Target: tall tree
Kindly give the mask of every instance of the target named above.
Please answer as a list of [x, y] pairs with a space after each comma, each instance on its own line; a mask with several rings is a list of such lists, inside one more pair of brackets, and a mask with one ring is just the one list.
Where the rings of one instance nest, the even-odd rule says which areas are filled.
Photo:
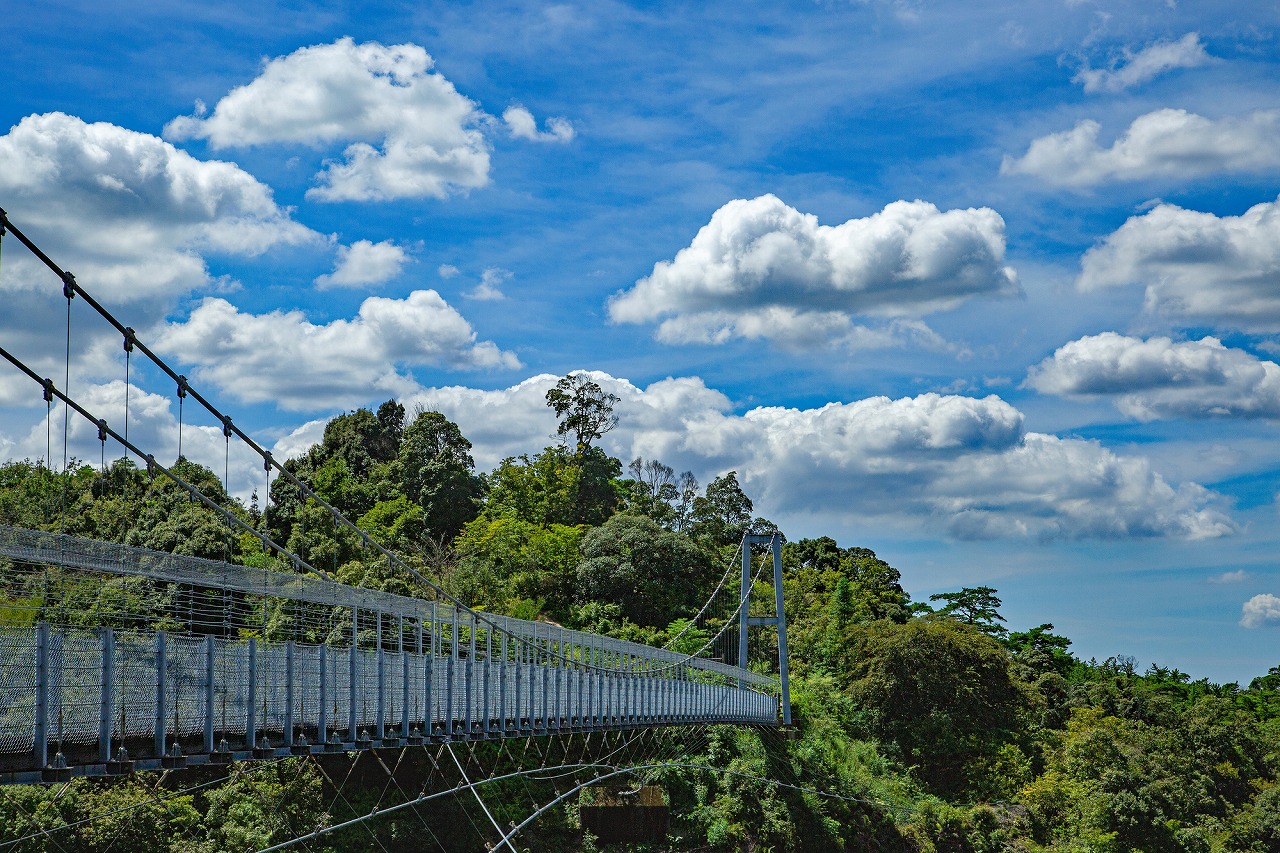
[[451, 540], [467, 522], [477, 517], [483, 482], [474, 473], [474, 462], [471, 454], [472, 444], [462, 434], [458, 426], [437, 411], [420, 411], [408, 428], [404, 429], [397, 456], [391, 467], [392, 476], [405, 496], [423, 508], [427, 530], [433, 536]]
[[611, 393], [607, 393], [585, 373], [572, 373], [561, 378], [555, 387], [546, 393], [545, 398], [548, 406], [552, 408], [560, 420], [556, 435], [574, 437], [577, 455], [582, 455], [591, 447], [592, 443], [614, 428], [618, 422], [618, 417], [614, 412], [614, 406], [621, 398]]
[[692, 514], [691, 534], [707, 538], [720, 545], [732, 545], [738, 542], [747, 531], [752, 522], [753, 503], [739, 485], [736, 471], [732, 471], [713, 480], [706, 488], [705, 496], [694, 500]]
[[989, 635], [1000, 637], [1005, 635], [1006, 629], [998, 623], [1007, 621], [998, 611], [1002, 601], [995, 594], [997, 590], [987, 585], [974, 588], [963, 588], [959, 592], [940, 593], [929, 596], [931, 601], [943, 601], [947, 604], [936, 612], [940, 615], [947, 616], [976, 627]]

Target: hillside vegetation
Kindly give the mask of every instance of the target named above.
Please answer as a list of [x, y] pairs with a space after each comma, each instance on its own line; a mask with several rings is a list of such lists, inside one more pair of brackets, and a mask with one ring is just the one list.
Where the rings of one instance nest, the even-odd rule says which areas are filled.
[[[823, 537], [787, 542], [782, 552], [797, 740], [766, 730], [719, 728], [656, 735], [648, 755], [677, 765], [649, 777], [671, 796], [672, 838], [657, 851], [1142, 851], [1147, 852], [1280, 851], [1280, 666], [1244, 685], [1194, 681], [1176, 669], [1140, 668], [1128, 657], [1082, 661], [1052, 625], [1006, 626], [995, 588], [967, 588], [914, 603], [903, 589], [899, 572], [868, 550]], [[570, 376], [547, 399], [560, 418], [562, 441], [478, 474], [462, 431], [438, 412], [408, 413], [395, 401], [330, 420], [322, 441], [286, 466], [386, 546], [475, 607], [660, 645], [681, 630], [719, 580], [745, 532], [771, 532], [732, 471], [703, 486], [656, 460], [610, 458], [596, 442], [613, 425], [612, 400], [584, 377]], [[0, 849], [83, 851], [211, 851], [255, 849], [368, 811], [386, 794], [387, 777], [341, 788], [311, 763], [290, 760], [236, 774], [229, 782], [183, 793], [145, 773], [113, 786], [78, 781], [66, 788], [9, 787], [0, 795]], [[28, 461], [0, 466], [0, 522], [257, 565], [270, 562], [251, 535], [229, 539], [225, 524], [165, 481], [120, 460], [104, 471], [82, 465], [61, 476]], [[280, 479], [244, 507], [224, 493], [219, 475], [182, 459], [175, 470], [303, 556], [347, 583], [413, 595], [421, 592], [411, 578], [363, 555], [358, 539], [336, 530], [326, 512]], [[477, 850], [495, 836], [469, 798], [461, 795], [306, 843], [304, 850]], [[576, 826], [576, 800], [568, 800], [521, 837], [520, 850], [599, 850]], [[519, 821], [562, 789], [544, 782], [499, 785], [484, 795], [501, 822]], [[89, 590], [62, 619], [92, 624], [119, 603]], [[0, 620], [12, 624], [38, 591], [11, 587]], [[752, 660], [766, 662], [777, 655], [767, 632], [752, 637]], [[488, 743], [474, 754], [499, 770], [514, 758]], [[422, 756], [406, 758], [405, 774], [431, 778]]]

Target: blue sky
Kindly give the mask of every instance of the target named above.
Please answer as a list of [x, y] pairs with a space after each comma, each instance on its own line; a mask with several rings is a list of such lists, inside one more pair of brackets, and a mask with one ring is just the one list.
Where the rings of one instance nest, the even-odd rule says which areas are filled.
[[[540, 399], [552, 377], [585, 368], [621, 396], [622, 423], [606, 442], [616, 456], [658, 458], [702, 479], [736, 468], [758, 508], [794, 538], [823, 534], [874, 549], [900, 569], [915, 597], [981, 583], [999, 587], [1012, 628], [1052, 621], [1085, 657], [1124, 654], [1220, 680], [1246, 680], [1280, 661], [1280, 574], [1277, 570], [1280, 390], [1280, 87], [1274, 4], [1123, 2], [854, 2], [661, 4], [203, 3], [44, 3], [10, 9], [0, 25], [8, 72], [0, 108], [0, 208], [279, 454], [304, 448], [331, 414], [391, 397], [447, 412], [473, 441], [480, 466], [546, 445], [555, 425]], [[0, 275], [0, 340], [50, 374], [59, 374], [65, 322], [56, 284], [7, 240]], [[121, 342], [87, 312], [73, 314], [72, 392], [118, 424], [125, 392]], [[0, 456], [43, 456], [46, 424], [37, 389], [0, 375]], [[130, 428], [164, 455], [177, 451], [174, 391], [144, 369], [132, 373]], [[186, 412], [184, 451], [211, 464], [221, 459], [220, 434]], [[76, 427], [72, 451], [96, 460], [94, 436]], [[243, 459], [236, 488], [247, 494], [261, 473]]]

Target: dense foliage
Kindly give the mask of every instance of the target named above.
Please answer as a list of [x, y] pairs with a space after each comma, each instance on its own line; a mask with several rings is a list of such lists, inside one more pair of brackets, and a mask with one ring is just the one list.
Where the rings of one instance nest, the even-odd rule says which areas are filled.
[[[1013, 631], [1001, 615], [997, 589], [977, 586], [931, 597], [938, 607], [909, 600], [898, 571], [868, 550], [821, 537], [787, 543], [782, 553], [798, 738], [749, 729], [711, 729], [694, 737], [673, 733], [660, 753], [674, 765], [655, 779], [671, 796], [671, 850], [1132, 851], [1280, 851], [1280, 666], [1247, 685], [1217, 685], [1157, 666], [1140, 673], [1130, 658], [1080, 661], [1050, 623]], [[561, 419], [562, 443], [476, 473], [469, 441], [439, 412], [407, 413], [395, 402], [333, 418], [321, 442], [286, 466], [382, 542], [463, 598], [491, 610], [659, 644], [682, 630], [731, 561], [743, 533], [769, 531], [732, 471], [705, 486], [656, 460], [616, 461], [593, 443], [613, 426], [612, 401], [583, 377], [566, 377], [547, 398]], [[114, 786], [77, 782], [64, 791], [10, 787], [0, 799], [0, 841], [22, 839], [12, 850], [245, 851], [368, 811], [388, 785], [386, 775], [338, 793], [332, 778], [307, 762], [286, 762], [189, 793], [156, 797], [156, 781], [142, 776]], [[124, 462], [55, 474], [28, 461], [0, 465], [0, 522], [257, 565], [269, 559], [253, 536], [233, 534], [220, 519], [168, 482]], [[245, 507], [226, 495], [218, 475], [182, 459], [175, 470], [261, 530], [347, 582], [413, 594], [414, 581], [365, 556], [358, 538], [337, 530], [324, 510], [282, 479]], [[310, 850], [478, 849], [487, 838], [458, 800], [441, 801], [308, 844]], [[114, 613], [166, 612], [165, 601], [129, 601], [140, 594], [121, 581], [79, 588], [59, 599], [63, 623], [91, 625]], [[599, 845], [577, 829], [573, 800], [545, 816], [522, 850], [591, 850]], [[549, 783], [512, 783], [487, 794], [505, 823], [552, 797]], [[0, 624], [27, 623], [43, 600], [38, 580], [1, 591]], [[513, 759], [496, 745], [483, 743], [475, 755], [494, 769]], [[764, 632], [752, 639], [752, 659], [770, 661], [773, 640]], [[683, 635], [677, 648], [697, 649], [707, 636], [700, 628]], [[421, 784], [441, 781], [419, 753]], [[765, 604], [773, 592], [762, 583], [755, 595]]]

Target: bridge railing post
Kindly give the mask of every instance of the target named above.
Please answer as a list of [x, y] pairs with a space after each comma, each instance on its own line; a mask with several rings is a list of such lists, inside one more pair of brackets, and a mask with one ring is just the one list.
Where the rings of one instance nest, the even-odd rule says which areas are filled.
[[447, 732], [451, 737], [455, 731], [454, 725], [457, 719], [457, 715], [455, 703], [455, 680], [458, 668], [459, 654], [458, 646], [460, 637], [458, 619], [458, 612], [456, 608], [451, 608], [451, 632], [450, 653], [447, 663], [448, 670], [447, 677]]
[[496, 717], [499, 723], [500, 731], [500, 736], [504, 736], [507, 731], [509, 718], [507, 705], [508, 641], [508, 634], [504, 631], [499, 634], [499, 661], [497, 671], [497, 700]]
[[204, 644], [204, 723], [203, 730], [204, 752], [211, 754], [214, 750], [215, 678], [216, 642], [214, 636], [210, 635], [205, 637]]
[[491, 703], [492, 699], [491, 680], [492, 670], [491, 661], [493, 649], [492, 638], [492, 631], [486, 627], [485, 634], [485, 656], [482, 673], [483, 681], [483, 690], [482, 703], [483, 707], [482, 726], [483, 733], [486, 739], [491, 736], [492, 707]]
[[409, 653], [404, 647], [404, 616], [399, 616], [398, 621], [398, 648], [401, 660], [401, 702], [400, 737], [407, 738], [410, 733], [410, 662]]
[[283, 746], [292, 748], [294, 741], [294, 706], [296, 694], [294, 680], [295, 665], [294, 654], [295, 650], [294, 641], [290, 639], [285, 642], [285, 702], [283, 726]]
[[33, 759], [36, 766], [40, 768], [46, 767], [48, 763], [49, 673], [49, 625], [41, 620], [36, 627], [36, 698], [33, 731]]
[[322, 745], [328, 742], [329, 734], [329, 700], [328, 669], [328, 643], [319, 645], [319, 681], [318, 685], [319, 699], [319, 708], [317, 718], [317, 739]]
[[435, 724], [439, 721], [439, 708], [436, 696], [436, 687], [434, 683], [435, 663], [439, 649], [437, 614], [437, 603], [433, 601], [430, 607], [430, 629], [428, 633], [428, 646], [426, 650], [424, 680], [424, 689], [427, 712], [426, 717], [426, 729], [428, 734], [433, 733]]
[[348, 740], [353, 743], [358, 740], [357, 718], [358, 680], [358, 608], [352, 607], [352, 616], [353, 620], [351, 642], [348, 656], [349, 660], [348, 680], [349, 684], [348, 720]]
[[473, 736], [473, 720], [476, 708], [473, 700], [474, 690], [474, 679], [475, 661], [477, 649], [477, 628], [478, 622], [473, 613], [470, 619], [468, 642], [468, 655], [464, 673], [464, 732], [467, 739]]
[[114, 633], [112, 628], [105, 627], [101, 629], [101, 685], [99, 715], [99, 760], [105, 762], [111, 760], [111, 739], [114, 701]]
[[257, 748], [257, 721], [256, 717], [257, 691], [257, 646], [255, 638], [250, 637], [247, 642], [247, 679], [246, 728], [246, 747], [251, 750]]
[[374, 739], [380, 742], [385, 736], [385, 697], [386, 693], [385, 684], [385, 656], [382, 639], [383, 627], [383, 613], [379, 610], [376, 615], [376, 641], [375, 646], [377, 690], [377, 696], [375, 706], [375, 724]]
[[166, 737], [167, 673], [167, 660], [166, 631], [157, 631], [155, 639], [156, 695], [154, 742], [155, 756], [161, 756], [165, 755]]

